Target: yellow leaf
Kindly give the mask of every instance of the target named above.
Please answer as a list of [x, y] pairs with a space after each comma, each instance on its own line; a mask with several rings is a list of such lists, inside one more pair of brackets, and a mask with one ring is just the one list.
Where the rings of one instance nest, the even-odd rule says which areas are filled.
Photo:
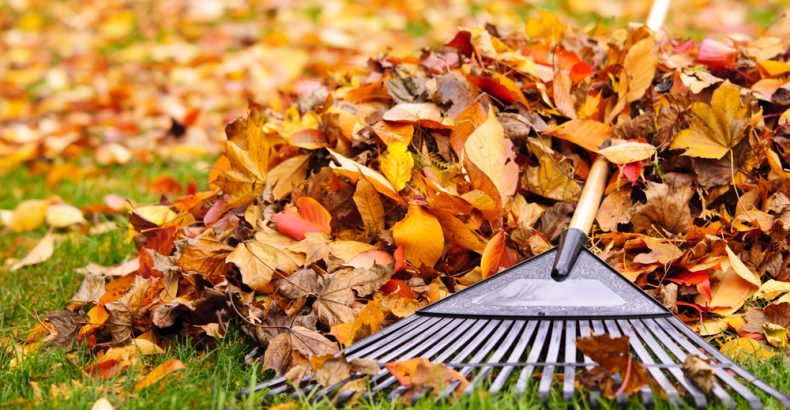
[[757, 64], [765, 70], [768, 74], [772, 76], [776, 76], [784, 74], [790, 71], [790, 63], [778, 61], [770, 60], [761, 61]]
[[468, 159], [487, 176], [497, 189], [503, 204], [514, 194], [518, 183], [518, 166], [514, 160], [515, 156], [512, 149], [512, 142], [505, 138], [503, 127], [496, 118], [493, 108], [489, 108], [487, 119], [469, 135], [464, 145], [464, 151]]
[[547, 41], [551, 44], [555, 44], [559, 42], [565, 29], [565, 26], [555, 14], [549, 12], [537, 11], [539, 17], [533, 18], [529, 18], [526, 23], [526, 33], [529, 38], [533, 40], [538, 39]]
[[279, 271], [288, 274], [297, 270], [304, 262], [304, 257], [300, 254], [290, 251], [288, 246], [294, 242], [286, 237], [275, 232], [259, 232], [254, 239], [239, 243], [236, 247], [227, 257], [226, 262], [235, 264], [241, 273], [243, 282], [255, 290], [263, 290], [270, 282], [275, 271]]
[[384, 229], [384, 208], [378, 193], [375, 189], [373, 185], [364, 178], [360, 178], [357, 183], [356, 189], [353, 198], [366, 229], [371, 232], [378, 233]]
[[754, 296], [767, 300], [771, 300], [779, 296], [784, 293], [790, 292], [790, 282], [783, 282], [771, 279], [762, 284]]
[[641, 161], [649, 158], [655, 154], [656, 148], [651, 144], [632, 141], [627, 141], [601, 149], [598, 152], [606, 158], [610, 162], [617, 164], [627, 164], [632, 162]]
[[432, 267], [442, 255], [444, 244], [444, 238], [441, 226], [436, 217], [427, 212], [417, 205], [410, 205], [406, 217], [392, 227], [394, 242], [398, 245], [403, 245], [406, 260], [418, 267], [425, 265]]
[[788, 329], [782, 326], [776, 324], [770, 323], [766, 323], [762, 325], [763, 334], [764, 333], [769, 344], [776, 347], [781, 347], [783, 348], [787, 346], [787, 339]]
[[655, 73], [657, 61], [655, 51], [655, 43], [654, 38], [650, 37], [639, 41], [630, 48], [625, 58], [623, 67], [624, 73], [627, 77], [627, 86], [628, 90], [626, 96], [627, 102], [632, 102], [641, 98], [652, 83]]
[[[751, 297], [760, 285], [759, 279], [749, 270], [731, 250], [727, 247], [726, 249], [729, 257], [730, 268], [721, 274], [720, 280], [711, 290], [712, 298], [708, 304], [713, 312], [722, 316], [728, 316], [738, 311], [748, 298]], [[697, 299], [697, 303], [705, 304], [704, 296], [700, 295]]]
[[763, 361], [772, 358], [776, 353], [769, 350], [756, 340], [742, 337], [742, 338], [733, 339], [721, 346], [721, 352], [727, 356], [737, 361], [741, 362], [749, 360], [754, 360]]
[[51, 233], [47, 233], [34, 248], [30, 250], [26, 256], [20, 261], [14, 264], [11, 268], [12, 272], [22, 268], [23, 267], [41, 263], [49, 259], [52, 255], [54, 251], [54, 237]]
[[161, 364], [155, 368], [139, 382], [133, 387], [133, 392], [137, 392], [158, 382], [166, 376], [176, 371], [186, 369], [184, 363], [176, 359], [172, 359]]
[[571, 120], [558, 127], [547, 130], [546, 133], [561, 139], [566, 140], [582, 147], [589, 151], [597, 152], [602, 144], [612, 136], [612, 129], [607, 125], [598, 121], [592, 120]]
[[414, 165], [414, 161], [405, 144], [401, 142], [393, 142], [388, 146], [387, 151], [380, 159], [380, 168], [385, 177], [389, 180], [397, 191], [402, 190], [411, 178], [411, 171]]
[[275, 200], [280, 200], [290, 194], [294, 188], [304, 181], [306, 176], [308, 163], [310, 156], [305, 154], [296, 156], [288, 159], [280, 163], [269, 171], [266, 177], [266, 184], [271, 187], [272, 195]]
[[692, 104], [691, 109], [694, 114], [691, 120], [691, 127], [679, 132], [670, 146], [671, 149], [686, 149], [683, 155], [703, 158], [720, 159], [746, 136], [746, 129], [749, 123], [749, 107], [741, 103], [739, 87], [726, 81], [714, 91], [710, 105], [702, 102]]
[[[538, 157], [539, 163], [538, 167], [529, 166], [527, 169], [527, 181], [529, 190], [538, 195], [551, 199], [562, 201], [575, 201], [581, 193], [581, 185], [568, 176], [571, 168], [567, 163], [560, 163], [558, 159], [553, 157], [554, 151], [548, 147], [549, 142], [542, 142], [537, 138], [530, 138], [528, 142], [530, 150]], [[564, 165], [564, 169], [559, 167]]]
[[10, 220], [6, 223], [13, 232], [21, 232], [33, 230], [40, 226], [45, 220], [46, 216], [46, 212], [50, 203], [49, 200], [32, 199], [26, 200], [18, 204], [11, 215]]
[[731, 249], [727, 245], [725, 248], [732, 269], [734, 269], [737, 274], [746, 281], [758, 288], [762, 285], [759, 277], [751, 271]]
[[80, 224], [85, 223], [85, 221], [81, 211], [77, 208], [71, 205], [65, 204], [56, 204], [48, 207], [46, 213], [46, 220], [49, 225], [55, 228], [61, 228], [76, 224]]
[[485, 243], [474, 231], [474, 230], [461, 220], [450, 214], [439, 210], [433, 213], [439, 221], [447, 241], [454, 243], [461, 247], [475, 252], [480, 254], [485, 247]]
[[330, 165], [334, 172], [347, 177], [353, 181], [357, 181], [362, 174], [376, 189], [377, 191], [401, 204], [405, 204], [405, 202], [400, 196], [394, 186], [390, 183], [388, 179], [380, 173], [368, 167], [350, 159], [330, 149], [326, 148], [335, 159], [339, 165], [331, 164]]

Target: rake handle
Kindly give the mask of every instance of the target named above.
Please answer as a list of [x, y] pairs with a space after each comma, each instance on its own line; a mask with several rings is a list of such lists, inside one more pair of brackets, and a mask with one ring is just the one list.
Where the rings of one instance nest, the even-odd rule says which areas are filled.
[[563, 281], [568, 278], [583, 247], [601, 202], [608, 175], [608, 164], [605, 158], [599, 155], [593, 163], [579, 199], [569, 226], [561, 236], [551, 273], [551, 277], [556, 281]]

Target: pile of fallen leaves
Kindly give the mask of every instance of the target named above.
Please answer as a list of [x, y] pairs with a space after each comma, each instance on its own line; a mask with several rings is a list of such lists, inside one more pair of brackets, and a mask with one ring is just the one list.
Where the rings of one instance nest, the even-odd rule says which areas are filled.
[[[367, 69], [325, 79], [308, 94], [283, 94], [282, 110], [250, 102], [248, 114], [227, 126], [225, 154], [215, 163], [208, 182], [211, 189], [132, 211], [129, 230], [139, 248], [139, 257], [118, 268], [89, 267], [82, 286], [63, 311], [49, 312], [31, 333], [26, 350], [45, 340], [67, 346], [75, 338], [99, 353], [88, 371], [106, 378], [124, 370], [141, 354], [158, 350], [166, 335], [223, 336], [229, 323], [237, 323], [264, 348], [263, 366], [295, 378], [334, 362], [323, 378], [329, 383], [334, 372], [371, 371], [371, 363], [350, 363], [327, 356], [391, 323], [520, 261], [549, 250], [567, 225], [595, 154], [610, 160], [610, 178], [591, 235], [591, 249], [705, 336], [718, 335], [725, 351], [735, 355], [747, 348], [766, 357], [785, 352], [790, 316], [790, 126], [790, 50], [786, 41], [770, 37], [693, 42], [634, 26], [609, 32], [568, 28], [550, 14], [527, 20], [526, 31], [500, 33], [494, 26], [461, 29], [447, 45], [405, 59], [385, 55], [369, 60]], [[413, 381], [415, 373], [440, 372], [444, 380], [455, 380], [449, 372], [415, 360], [397, 369], [399, 378]]]

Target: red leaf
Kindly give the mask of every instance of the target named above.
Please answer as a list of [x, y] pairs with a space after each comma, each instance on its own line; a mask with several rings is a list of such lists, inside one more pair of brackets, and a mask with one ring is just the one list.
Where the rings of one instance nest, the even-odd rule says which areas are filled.
[[272, 218], [277, 230], [281, 233], [295, 240], [303, 240], [307, 232], [319, 232], [329, 235], [331, 232], [331, 216], [327, 210], [317, 201], [310, 197], [302, 197], [297, 200], [295, 207], [291, 205], [287, 206], [282, 212], [275, 215]]
[[667, 278], [669, 281], [682, 284], [689, 286], [696, 285], [697, 290], [702, 294], [710, 301], [712, 298], [711, 293], [709, 276], [706, 271], [699, 271], [695, 272], [687, 271], [674, 278]]
[[639, 178], [641, 174], [643, 169], [643, 165], [641, 161], [634, 162], [622, 165], [619, 165], [622, 173], [631, 184], [636, 183]]
[[471, 33], [467, 31], [459, 31], [456, 35], [450, 42], [445, 45], [456, 49], [462, 54], [468, 57], [471, 55], [474, 49], [471, 43]]
[[404, 298], [413, 299], [414, 295], [407, 283], [402, 280], [392, 279], [381, 286], [380, 290], [388, 295], [394, 293]]
[[405, 249], [403, 245], [399, 245], [394, 253], [395, 263], [393, 271], [393, 274], [398, 272], [405, 267]]

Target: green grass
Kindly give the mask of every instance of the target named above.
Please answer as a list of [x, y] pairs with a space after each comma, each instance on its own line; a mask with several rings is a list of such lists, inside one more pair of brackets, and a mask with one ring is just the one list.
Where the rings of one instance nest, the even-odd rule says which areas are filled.
[[[91, 262], [103, 265], [115, 265], [134, 255], [134, 245], [127, 241], [124, 218], [116, 217], [117, 229], [98, 235], [88, 235], [76, 229], [66, 233], [66, 238], [58, 242], [53, 257], [47, 262], [11, 272], [0, 261], [0, 408], [89, 408], [98, 398], [105, 397], [117, 408], [129, 409], [234, 408], [250, 409], [259, 407], [260, 394], [238, 403], [233, 398], [239, 390], [271, 377], [271, 372], [264, 372], [259, 364], [247, 366], [243, 357], [255, 347], [241, 334], [237, 323], [231, 322], [227, 336], [223, 340], [175, 338], [163, 354], [143, 357], [143, 363], [105, 382], [88, 375], [83, 371], [95, 358], [84, 346], [77, 346], [75, 352], [49, 346], [28, 356], [12, 369], [9, 364], [14, 355], [10, 349], [12, 341], [19, 341], [34, 324], [36, 313], [60, 308], [78, 288], [82, 278], [75, 270]], [[204, 188], [210, 160], [198, 164], [158, 161], [151, 164], [132, 164], [101, 169], [98, 176], [72, 181], [64, 181], [53, 188], [44, 183], [46, 176], [20, 168], [0, 177], [5, 195], [0, 198], [0, 208], [10, 209], [23, 200], [58, 195], [67, 203], [82, 206], [98, 203], [108, 194], [117, 194], [141, 204], [154, 203], [159, 199], [158, 194], [149, 192], [145, 182], [159, 175], [171, 175], [183, 184], [194, 181], [200, 189]], [[499, 396], [487, 396], [482, 391], [438, 405], [430, 400], [421, 400], [414, 407], [420, 409], [438, 408], [511, 409], [543, 408], [532, 387], [523, 397], [511, 391]], [[21, 258], [47, 230], [43, 227], [33, 232], [18, 234], [0, 232], [0, 258]], [[779, 358], [769, 362], [748, 365], [749, 370], [786, 393], [790, 390], [790, 368]], [[175, 358], [185, 362], [186, 369], [149, 388], [133, 394], [132, 387], [156, 364]], [[407, 407], [384, 399], [373, 403], [361, 402], [358, 407], [366, 409], [399, 409]], [[301, 400], [296, 403], [299, 407], [320, 409], [327, 408], [331, 403]], [[549, 404], [550, 408], [566, 408], [559, 392], [554, 391]], [[586, 396], [578, 395], [570, 408], [589, 408]], [[67, 393], [52, 396], [63, 384]], [[617, 407], [610, 403], [603, 403], [602, 408]], [[641, 408], [640, 403], [633, 403], [629, 408]], [[669, 408], [662, 401], [657, 408]], [[748, 407], [742, 401], [738, 407]], [[286, 396], [281, 401], [291, 400]]]

